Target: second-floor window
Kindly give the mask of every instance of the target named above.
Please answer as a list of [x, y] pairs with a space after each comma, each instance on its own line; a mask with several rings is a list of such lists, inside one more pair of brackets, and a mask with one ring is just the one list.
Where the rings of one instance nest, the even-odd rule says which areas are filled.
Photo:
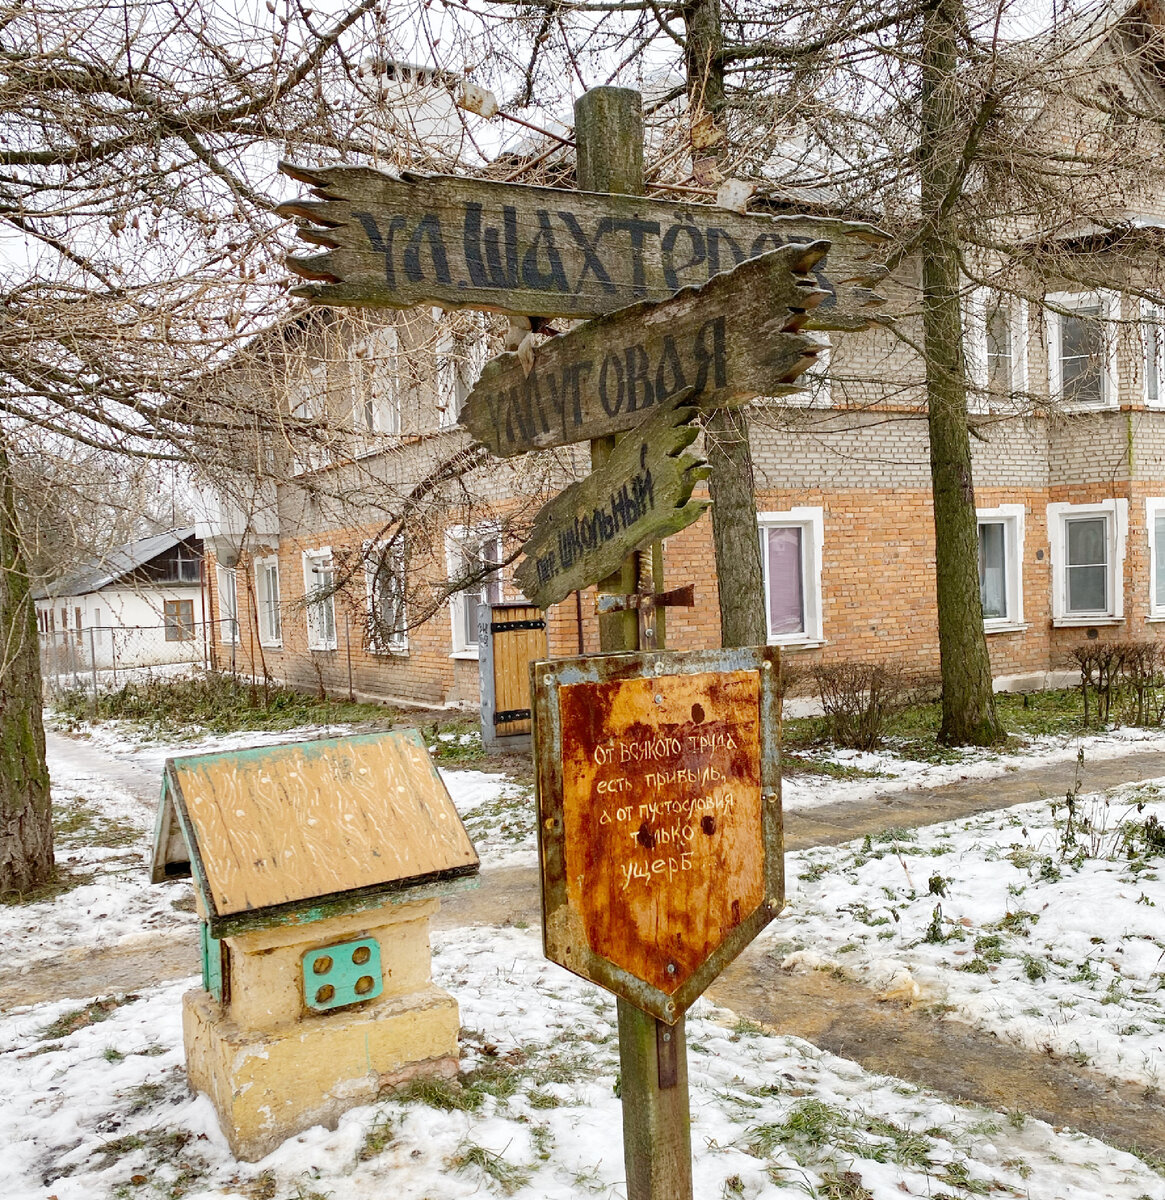
[[1050, 397], [1070, 409], [1113, 407], [1117, 401], [1114, 322], [1119, 313], [1119, 302], [1115, 292], [1098, 291], [1085, 293], [1058, 293], [1048, 297], [1051, 307], [1047, 314], [1049, 373]]

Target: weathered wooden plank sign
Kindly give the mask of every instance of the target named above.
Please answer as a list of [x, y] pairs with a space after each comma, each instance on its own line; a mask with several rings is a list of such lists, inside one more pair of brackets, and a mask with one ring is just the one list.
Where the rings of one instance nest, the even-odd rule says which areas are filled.
[[669, 536], [692, 524], [707, 507], [707, 502], [689, 500], [695, 483], [709, 474], [701, 458], [681, 452], [696, 438], [698, 430], [690, 423], [698, 410], [683, 403], [691, 388], [657, 409], [616, 445], [609, 459], [584, 479], [570, 485], [540, 510], [529, 539], [523, 547], [524, 558], [514, 578], [530, 601], [544, 609], [616, 570], [627, 555], [653, 539]]
[[[418, 732], [395, 731], [171, 759], [165, 766], [165, 793], [181, 826], [194, 879], [205, 906], [212, 935], [218, 938], [253, 927], [307, 921], [324, 905], [331, 914], [384, 903], [385, 895], [409, 887], [409, 898], [418, 896], [417, 888], [477, 872], [479, 859]], [[170, 836], [160, 821], [159, 836]]]
[[646, 411], [685, 390], [700, 408], [723, 407], [794, 390], [793, 381], [813, 363], [822, 343], [798, 331], [824, 294], [809, 273], [826, 252], [827, 243], [817, 242], [770, 251], [696, 288], [687, 288], [666, 300], [637, 303], [588, 322], [537, 347], [529, 373], [516, 353], [506, 352], [489, 361], [461, 409], [460, 423], [497, 456], [505, 457], [634, 429]]
[[312, 281], [294, 293], [326, 304], [405, 308], [424, 303], [516, 314], [588, 318], [643, 300], [659, 300], [783, 244], [829, 239], [830, 256], [817, 267], [819, 284], [828, 294], [810, 327], [822, 329], [864, 329], [881, 298], [871, 289], [884, 274], [875, 249], [886, 237], [875, 226], [829, 218], [746, 214], [710, 206], [409, 172], [394, 176], [366, 167], [311, 168], [282, 163], [281, 171], [314, 187], [317, 198], [279, 205], [280, 215], [301, 218], [300, 237], [327, 249], [322, 255], [288, 257], [289, 269]]
[[537, 663], [532, 667], [545, 954], [666, 1023], [674, 1023], [719, 973], [783, 907], [784, 887], [779, 772], [779, 651], [762, 647], [680, 653], [668, 652], [586, 657]]

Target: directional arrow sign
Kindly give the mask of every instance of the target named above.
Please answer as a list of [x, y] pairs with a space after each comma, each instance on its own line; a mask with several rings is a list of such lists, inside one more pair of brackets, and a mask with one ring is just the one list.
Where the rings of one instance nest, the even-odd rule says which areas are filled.
[[821, 343], [797, 331], [823, 295], [809, 272], [825, 253], [828, 243], [820, 242], [773, 250], [717, 276], [701, 288], [687, 288], [666, 301], [638, 303], [589, 322], [538, 347], [528, 376], [517, 353], [503, 353], [489, 362], [464, 405], [459, 421], [498, 456], [507, 457], [538, 449], [573, 443], [634, 428], [646, 410], [688, 388], [691, 402], [706, 410], [793, 390], [792, 381], [812, 364]]
[[672, 535], [696, 521], [708, 504], [689, 499], [696, 482], [709, 474], [702, 460], [682, 451], [697, 437], [698, 429], [690, 423], [698, 410], [683, 403], [689, 390], [654, 411], [631, 433], [617, 443], [609, 458], [586, 478], [567, 487], [539, 512], [515, 578], [526, 597], [543, 609], [615, 571], [624, 558], [646, 542]]
[[306, 168], [284, 163], [283, 172], [313, 187], [319, 199], [284, 203], [277, 211], [304, 221], [299, 235], [328, 251], [312, 257], [288, 257], [288, 267], [313, 282], [295, 292], [326, 304], [406, 308], [420, 304], [483, 309], [513, 314], [590, 318], [642, 300], [660, 300], [686, 286], [703, 284], [718, 273], [784, 244], [827, 239], [833, 247], [819, 269], [819, 283], [828, 294], [810, 327], [824, 329], [864, 329], [881, 298], [870, 289], [884, 273], [874, 249], [886, 236], [873, 226], [827, 218], [746, 214], [716, 207], [629, 196], [588, 193], [476, 179], [406, 173], [396, 177], [365, 167]]

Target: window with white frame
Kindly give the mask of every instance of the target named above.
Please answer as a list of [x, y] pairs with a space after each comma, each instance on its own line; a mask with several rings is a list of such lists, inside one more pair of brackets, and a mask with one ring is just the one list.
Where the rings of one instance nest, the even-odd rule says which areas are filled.
[[1143, 357], [1143, 399], [1148, 408], [1165, 408], [1165, 306], [1141, 301]]
[[501, 572], [502, 548], [500, 537], [494, 529], [455, 527], [447, 533], [447, 561], [451, 579], [475, 577], [468, 586], [451, 597], [451, 609], [454, 654], [476, 655], [478, 646], [477, 625], [479, 606], [502, 603], [503, 592]]
[[308, 643], [309, 650], [333, 650], [337, 647], [335, 606], [335, 576], [333, 559], [330, 546], [321, 549], [303, 552], [303, 557]]
[[388, 326], [349, 347], [349, 374], [352, 390], [352, 420], [355, 427], [365, 433], [399, 435], [401, 428], [401, 414], [398, 371], [399, 341], [396, 327]]
[[1047, 298], [1051, 306], [1047, 313], [1050, 398], [1072, 408], [1114, 407], [1117, 402], [1115, 339], [1115, 321], [1119, 315], [1119, 295], [1108, 290], [1083, 293], [1055, 293]]
[[1053, 623], [1065, 625], [1084, 625], [1123, 619], [1123, 568], [1127, 530], [1127, 499], [1115, 499], [1092, 504], [1048, 504], [1048, 521], [1053, 573]]
[[487, 337], [484, 314], [479, 312], [451, 314], [441, 314], [439, 309], [434, 311], [439, 327], [436, 349], [437, 367], [437, 402], [440, 429], [456, 425], [464, 402], [477, 380], [488, 356]]
[[1165, 498], [1148, 498], [1146, 502], [1146, 525], [1148, 540], [1150, 572], [1149, 577], [1150, 598], [1149, 611], [1150, 618], [1165, 619]]
[[758, 515], [766, 605], [768, 640], [770, 644], [804, 644], [822, 641], [821, 565], [823, 540], [823, 509], [819, 507], [803, 507], [781, 512], [763, 512]]
[[1003, 505], [996, 508], [977, 508], [980, 588], [985, 631], [994, 632], [1021, 627], [1023, 620], [1022, 593], [1022, 570], [1025, 510], [1023, 505]]
[[365, 567], [367, 591], [369, 648], [375, 653], [400, 654], [408, 649], [406, 607], [407, 562], [404, 543], [399, 540], [389, 545], [368, 544], [365, 548]]
[[255, 590], [260, 644], [264, 646], [280, 646], [282, 641], [279, 572], [277, 556], [255, 559]]
[[237, 643], [239, 639], [239, 631], [236, 570], [219, 566], [217, 572], [220, 614], [220, 636], [223, 641], [229, 643]]
[[988, 288], [977, 288], [970, 296], [966, 316], [966, 356], [971, 380], [981, 393], [980, 407], [986, 407], [992, 401], [1005, 400], [1027, 388], [1027, 306], [1023, 301]]

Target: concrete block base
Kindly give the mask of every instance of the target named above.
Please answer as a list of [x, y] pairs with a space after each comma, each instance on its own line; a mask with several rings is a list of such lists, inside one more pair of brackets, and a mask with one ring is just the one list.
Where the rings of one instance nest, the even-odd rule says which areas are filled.
[[342, 1010], [259, 1032], [241, 1029], [210, 994], [200, 989], [185, 993], [183, 1004], [183, 1025], [188, 1077], [191, 1087], [210, 1096], [234, 1156], [243, 1161], [257, 1161], [290, 1136], [320, 1123], [333, 1129], [343, 1111], [373, 1101], [384, 1090], [422, 1073], [452, 1077], [458, 1072], [459, 1011], [455, 998], [433, 985], [416, 992], [387, 996], [346, 1013]]

